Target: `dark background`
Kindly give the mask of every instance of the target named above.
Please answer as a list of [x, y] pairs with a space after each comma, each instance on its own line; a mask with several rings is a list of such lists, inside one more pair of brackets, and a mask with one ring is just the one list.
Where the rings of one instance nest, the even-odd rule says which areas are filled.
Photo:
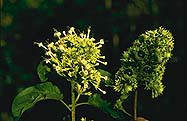
[[[5, 121], [9, 121], [13, 120], [11, 112], [11, 104], [18, 91], [24, 88], [39, 82], [36, 70], [37, 65], [42, 59], [42, 50], [32, 43], [35, 42], [40, 42], [49, 39], [48, 42], [53, 40], [53, 27], [60, 31], [66, 30], [70, 27], [73, 26], [80, 31], [85, 31], [90, 25], [92, 29], [92, 36], [98, 40], [102, 38], [106, 41], [102, 51], [105, 56], [108, 63], [107, 67], [102, 67], [113, 74], [116, 72], [120, 65], [120, 59], [123, 51], [127, 49], [138, 35], [148, 30], [155, 29], [160, 26], [162, 26], [169, 30], [173, 34], [175, 41], [173, 56], [167, 64], [166, 71], [164, 77], [163, 82], [166, 87], [163, 95], [156, 99], [152, 99], [149, 92], [139, 91], [138, 108], [138, 115], [146, 118], [152, 121], [186, 121], [187, 107], [187, 102], [185, 92], [186, 87], [184, 75], [186, 58], [185, 53], [185, 39], [184, 35], [185, 29], [184, 17], [185, 9], [184, 11], [185, 3], [181, 0], [47, 0], [1, 0], [0, 29], [0, 73], [0, 120]], [[49, 100], [40, 102], [31, 110], [25, 112], [21, 119], [24, 121], [28, 120], [37, 121], [37, 119], [41, 121], [47, 120], [56, 121], [62, 121], [62, 117], [69, 114], [59, 102]], [[84, 106], [78, 109], [78, 117], [83, 116], [96, 121], [115, 121], [113, 119], [98, 109], [88, 106]], [[132, 102], [131, 98], [127, 100], [127, 109], [131, 111]], [[112, 91], [111, 94], [107, 94], [105, 98], [113, 100], [115, 96]], [[52, 79], [60, 80], [58, 76]], [[59, 86], [62, 82], [58, 82]]]

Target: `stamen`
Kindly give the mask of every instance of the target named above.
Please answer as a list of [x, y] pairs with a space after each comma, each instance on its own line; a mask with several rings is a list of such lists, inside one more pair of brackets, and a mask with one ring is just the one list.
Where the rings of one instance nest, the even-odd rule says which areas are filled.
[[89, 38], [90, 30], [91, 32], [90, 26], [88, 29], [87, 38]]
[[106, 94], [106, 91], [103, 90], [99, 88], [97, 89], [104, 94]]

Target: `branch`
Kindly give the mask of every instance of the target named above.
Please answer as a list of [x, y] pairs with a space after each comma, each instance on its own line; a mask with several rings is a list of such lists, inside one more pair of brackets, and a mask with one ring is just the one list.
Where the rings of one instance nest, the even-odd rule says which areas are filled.
[[64, 104], [67, 108], [70, 112], [71, 111], [70, 107], [62, 100], [59, 101]]
[[84, 102], [76, 104], [76, 107], [83, 105], [89, 105], [89, 103], [87, 102]]

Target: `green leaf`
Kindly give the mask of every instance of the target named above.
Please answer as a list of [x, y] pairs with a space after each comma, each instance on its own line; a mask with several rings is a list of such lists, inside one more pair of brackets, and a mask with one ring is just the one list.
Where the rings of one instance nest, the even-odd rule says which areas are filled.
[[54, 85], [50, 82], [44, 82], [46, 83], [38, 84], [37, 84], [33, 86], [27, 88], [22, 91], [17, 95], [13, 101], [12, 108], [12, 112], [15, 117], [20, 117], [23, 113], [25, 111], [28, 109], [32, 108], [38, 101], [49, 99], [60, 100], [64, 97], [63, 96], [58, 87]]
[[102, 76], [107, 76], [107, 79], [105, 81], [103, 78], [105, 85], [105, 86], [109, 87], [113, 87], [115, 81], [112, 79], [112, 74], [110, 72], [100, 69], [98, 69], [98, 70]]
[[45, 82], [48, 78], [46, 77], [47, 73], [49, 73], [51, 71], [49, 67], [43, 63], [45, 62], [43, 61], [41, 61], [38, 66], [37, 68], [37, 72], [39, 77], [41, 81], [41, 82]]
[[98, 71], [102, 74], [100, 75], [107, 76], [111, 77], [112, 74], [109, 72], [102, 69], [98, 69]]
[[123, 119], [122, 113], [114, 109], [112, 105], [105, 100], [103, 100], [99, 94], [93, 94], [93, 95], [89, 97], [88, 103], [93, 106], [98, 108], [102, 110], [106, 113], [110, 115], [114, 118], [118, 118], [116, 119], [121, 120]]

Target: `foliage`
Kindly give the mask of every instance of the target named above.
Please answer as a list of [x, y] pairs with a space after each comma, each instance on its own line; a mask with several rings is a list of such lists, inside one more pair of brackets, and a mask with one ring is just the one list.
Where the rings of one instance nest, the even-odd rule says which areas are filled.
[[45, 65], [43, 61], [41, 62], [40, 63], [37, 68], [38, 75], [41, 81], [43, 82], [47, 80], [48, 80], [47, 75], [46, 77], [47, 73], [48, 73], [52, 70], [46, 65]]
[[42, 100], [51, 99], [59, 100], [63, 99], [63, 96], [57, 86], [55, 86], [50, 82], [44, 82], [46, 83], [37, 84], [33, 86], [26, 88], [19, 93], [15, 98], [12, 105], [12, 112], [15, 117], [19, 117], [27, 110], [31, 108], [38, 102]]
[[102, 110], [115, 119], [119, 120], [123, 120], [124, 117], [123, 117], [122, 113], [113, 108], [112, 104], [111, 104], [105, 100], [103, 100], [99, 94], [93, 94], [93, 95], [89, 97], [88, 103], [93, 106], [98, 108]]

